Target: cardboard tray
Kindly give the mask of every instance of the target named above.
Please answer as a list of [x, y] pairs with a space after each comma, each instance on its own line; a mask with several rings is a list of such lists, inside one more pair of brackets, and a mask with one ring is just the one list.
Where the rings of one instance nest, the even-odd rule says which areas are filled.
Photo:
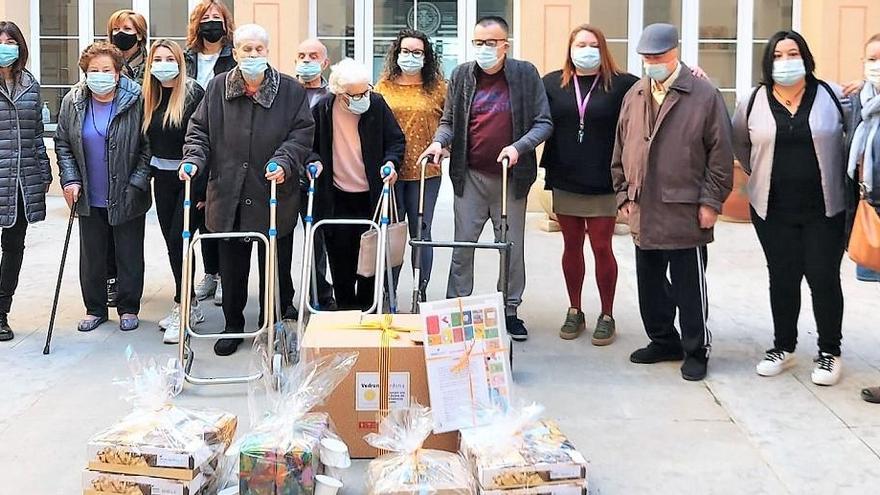
[[83, 495], [201, 495], [201, 491], [205, 484], [206, 478], [200, 474], [190, 481], [176, 480], [143, 476], [136, 476], [113, 473], [107, 473], [84, 470], [82, 481]]

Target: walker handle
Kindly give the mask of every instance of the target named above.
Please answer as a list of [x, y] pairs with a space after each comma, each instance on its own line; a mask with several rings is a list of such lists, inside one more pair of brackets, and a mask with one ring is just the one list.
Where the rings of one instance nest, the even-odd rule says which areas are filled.
[[269, 162], [268, 167], [267, 165], [267, 170], [269, 173], [273, 173], [278, 169], [278, 165], [277, 163], [273, 161], [274, 162]]
[[387, 165], [382, 168], [382, 178], [384, 179], [391, 175], [393, 169], [391, 166]]
[[501, 163], [504, 168], [509, 168], [510, 164], [510, 159], [509, 157], [505, 155], [501, 160]]
[[311, 177], [314, 178], [315, 176], [316, 173], [317, 175], [318, 167], [314, 164], [310, 164], [308, 167], [308, 171]]
[[189, 163], [185, 163], [183, 166], [183, 170], [185, 174], [189, 177], [191, 177], [193, 172], [193, 165]]

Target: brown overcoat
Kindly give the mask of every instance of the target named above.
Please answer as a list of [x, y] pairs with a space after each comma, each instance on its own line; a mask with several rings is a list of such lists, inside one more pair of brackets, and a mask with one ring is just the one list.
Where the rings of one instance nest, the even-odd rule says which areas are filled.
[[682, 64], [681, 71], [655, 115], [649, 78], [644, 78], [625, 95], [618, 124], [612, 163], [613, 184], [619, 208], [629, 201], [633, 202], [630, 225], [636, 245], [643, 249], [684, 249], [705, 245], [713, 241], [713, 229], [700, 229], [698, 214], [700, 205], [707, 205], [719, 212], [732, 188], [733, 156], [731, 140], [731, 125], [724, 101], [719, 92], [711, 83], [693, 76], [690, 69]]

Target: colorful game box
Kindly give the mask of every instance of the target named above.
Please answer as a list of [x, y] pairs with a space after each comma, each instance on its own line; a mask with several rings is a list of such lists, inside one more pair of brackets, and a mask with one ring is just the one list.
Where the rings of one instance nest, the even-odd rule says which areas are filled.
[[502, 297], [500, 293], [489, 295], [477, 296], [422, 303], [420, 307], [421, 315], [425, 322], [426, 334], [424, 345], [431, 405], [434, 413], [434, 432], [441, 433], [482, 425], [478, 412], [482, 409], [507, 409], [510, 404], [512, 378], [508, 355], [509, 341], [506, 330]]

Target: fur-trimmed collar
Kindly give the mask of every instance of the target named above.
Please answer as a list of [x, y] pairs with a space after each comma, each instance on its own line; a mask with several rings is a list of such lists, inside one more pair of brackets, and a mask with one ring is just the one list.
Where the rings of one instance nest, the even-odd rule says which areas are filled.
[[[278, 91], [280, 82], [280, 74], [276, 69], [269, 67], [266, 72], [264, 79], [253, 98], [256, 103], [268, 109], [271, 108]], [[226, 80], [225, 97], [227, 101], [246, 95], [246, 84], [243, 76], [237, 67], [227, 73]]]

